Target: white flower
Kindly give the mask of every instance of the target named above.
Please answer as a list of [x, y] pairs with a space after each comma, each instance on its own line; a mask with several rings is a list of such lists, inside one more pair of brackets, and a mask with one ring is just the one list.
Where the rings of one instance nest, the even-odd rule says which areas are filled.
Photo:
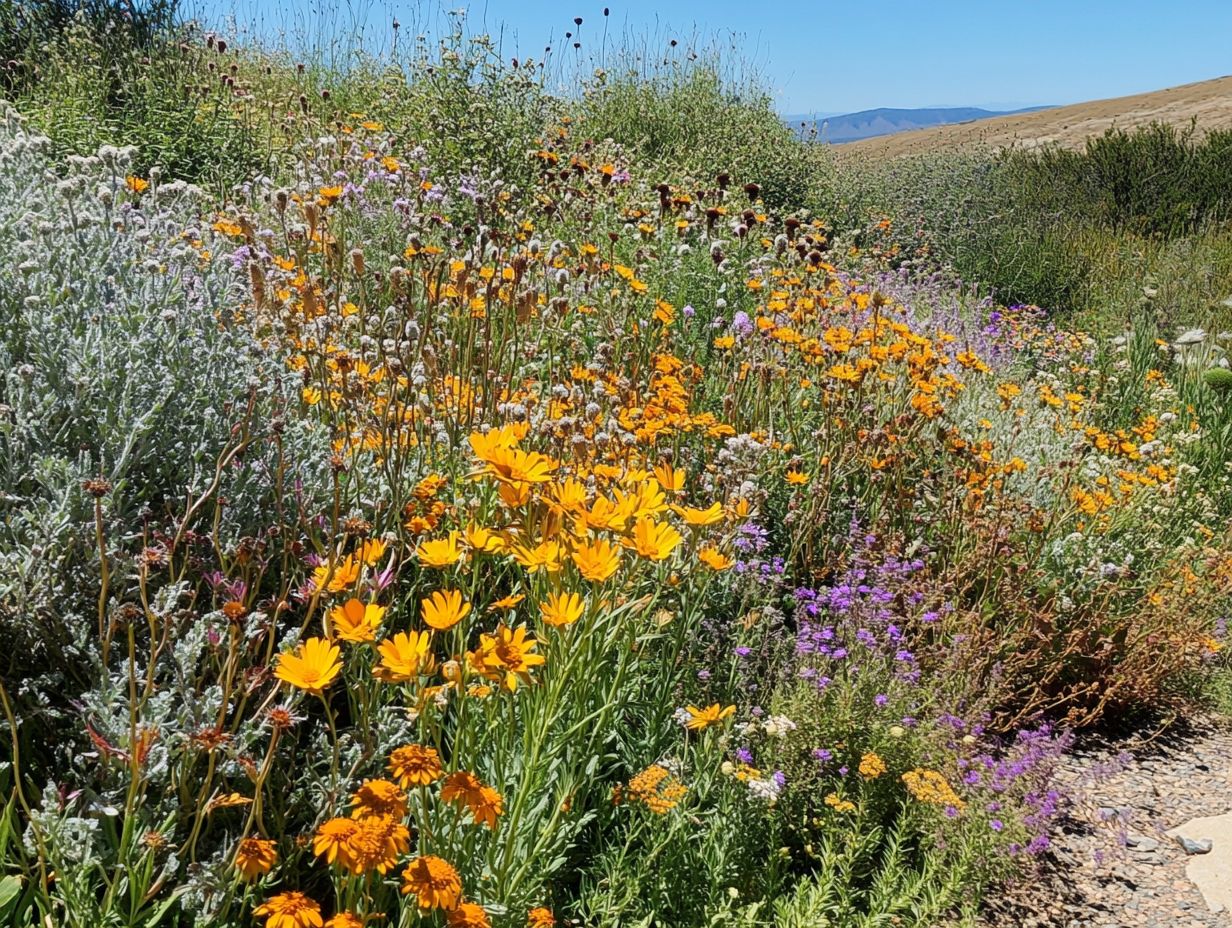
[[781, 715], [773, 715], [766, 719], [763, 726], [766, 734], [772, 737], [786, 738], [789, 733], [797, 729], [797, 725], [792, 720], [785, 716]]

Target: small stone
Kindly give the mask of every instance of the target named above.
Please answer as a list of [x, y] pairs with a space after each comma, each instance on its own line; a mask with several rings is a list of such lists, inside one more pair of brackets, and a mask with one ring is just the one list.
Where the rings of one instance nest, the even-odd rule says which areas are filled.
[[1126, 837], [1126, 845], [1142, 852], [1150, 852], [1156, 850], [1160, 847], [1160, 843], [1156, 840], [1145, 836], [1131, 834]]
[[1181, 835], [1177, 835], [1175, 839], [1187, 855], [1198, 855], [1210, 853], [1213, 847], [1213, 843], [1211, 839], [1194, 839]]

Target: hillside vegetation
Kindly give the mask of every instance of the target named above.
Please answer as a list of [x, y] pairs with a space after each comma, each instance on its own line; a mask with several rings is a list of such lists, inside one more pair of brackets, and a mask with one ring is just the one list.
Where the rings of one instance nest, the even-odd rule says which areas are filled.
[[[756, 81], [705, 48], [632, 49], [569, 69], [556, 58], [510, 61], [491, 37], [454, 30], [384, 57], [305, 55], [243, 43], [180, 21], [173, 6], [61, 8], [0, 0], [8, 99], [0, 125], [0, 626], [0, 708], [7, 747], [0, 770], [0, 921], [19, 926], [253, 926], [265, 928], [647, 926], [969, 925], [1006, 880], [1039, 873], [1068, 796], [1052, 777], [1077, 732], [1179, 717], [1226, 694], [1225, 618], [1232, 594], [1232, 376], [1219, 326], [1228, 313], [1227, 139], [1158, 128], [1103, 137], [1085, 151], [856, 164], [794, 137]], [[573, 21], [579, 46], [603, 25]]]

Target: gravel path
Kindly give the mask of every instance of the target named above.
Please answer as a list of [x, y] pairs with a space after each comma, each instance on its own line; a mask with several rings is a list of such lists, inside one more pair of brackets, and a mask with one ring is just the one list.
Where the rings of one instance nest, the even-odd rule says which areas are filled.
[[1212, 911], [1195, 885], [1186, 877], [1187, 853], [1167, 832], [1196, 818], [1219, 815], [1232, 811], [1232, 728], [1206, 720], [1194, 722], [1188, 731], [1172, 734], [1164, 741], [1131, 743], [1074, 752], [1065, 762], [1059, 775], [1062, 790], [1076, 800], [1054, 841], [1046, 874], [1008, 890], [983, 920], [986, 926], [1033, 926], [1037, 928], [1230, 928], [1232, 913]]

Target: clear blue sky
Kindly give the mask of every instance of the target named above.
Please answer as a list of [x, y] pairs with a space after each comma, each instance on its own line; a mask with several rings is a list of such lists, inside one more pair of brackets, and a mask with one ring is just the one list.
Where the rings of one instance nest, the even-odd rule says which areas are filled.
[[[763, 73], [781, 113], [837, 113], [884, 106], [970, 105], [1001, 109], [1040, 104], [1061, 104], [1141, 92], [1232, 73], [1232, 0], [1033, 0], [971, 0], [826, 2], [760, 3], [747, 0], [682, 0], [672, 3], [647, 0], [606, 0], [611, 12], [606, 21], [608, 50], [630, 35], [662, 49], [673, 36], [685, 47], [691, 42], [736, 48]], [[362, 25], [368, 41], [378, 47], [389, 35], [389, 22], [399, 19], [403, 38], [439, 30], [447, 19], [442, 10], [466, 9], [469, 30], [496, 33], [503, 28], [502, 51], [509, 55], [540, 57], [547, 43], [574, 55], [564, 31], [576, 31], [582, 55], [598, 61], [605, 24], [603, 0], [460, 0], [443, 5], [394, 0], [184, 0], [189, 12], [216, 26], [231, 19], [267, 37], [278, 34], [319, 44]], [[580, 30], [572, 22], [577, 15], [584, 19]]]

